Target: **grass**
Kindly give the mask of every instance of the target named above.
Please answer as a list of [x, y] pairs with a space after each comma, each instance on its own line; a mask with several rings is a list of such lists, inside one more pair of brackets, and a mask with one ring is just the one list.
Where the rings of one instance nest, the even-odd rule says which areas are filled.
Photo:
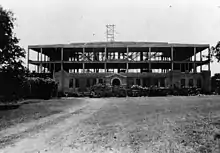
[[112, 148], [119, 151], [124, 152], [123, 149], [128, 148], [134, 152], [144, 151], [162, 153], [182, 153], [212, 153], [217, 152], [218, 147], [217, 140], [214, 140], [214, 136], [218, 131], [220, 127], [220, 121], [219, 117], [220, 111], [220, 97], [215, 96], [211, 97], [174, 97], [136, 98], [120, 99], [109, 100], [111, 101], [108, 106], [99, 111], [90, 118], [84, 121], [85, 126], [87, 126], [89, 131], [87, 135], [82, 138], [82, 143], [86, 140], [88, 142], [95, 148], [94, 144], [97, 146]]
[[27, 122], [41, 118], [51, 115], [59, 113], [65, 110], [71, 106], [78, 105], [82, 103], [83, 101], [79, 99], [70, 99], [66, 100], [60, 99], [54, 99], [52, 100], [40, 100], [36, 101], [32, 100], [29, 101], [24, 104], [20, 105], [18, 108], [9, 110], [0, 110], [0, 130], [4, 129], [16, 124], [21, 123]]

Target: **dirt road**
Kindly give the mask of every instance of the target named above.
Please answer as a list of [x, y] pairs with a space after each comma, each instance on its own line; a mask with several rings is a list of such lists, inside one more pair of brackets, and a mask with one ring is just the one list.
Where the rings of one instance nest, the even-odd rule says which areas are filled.
[[73, 139], [78, 136], [74, 133], [79, 131], [81, 127], [80, 122], [81, 121], [89, 117], [94, 113], [105, 105], [105, 101], [97, 99], [89, 99], [89, 101], [83, 105], [71, 108], [70, 108], [63, 113], [50, 116], [39, 120], [21, 124], [15, 126], [5, 130], [0, 131], [0, 148], [1, 146], [0, 152], [3, 153], [36, 153], [49, 152], [53, 153], [68, 152], [72, 152], [73, 150], [72, 143]]
[[116, 98], [84, 99], [88, 101], [79, 106], [74, 106], [68, 109], [63, 113], [56, 114], [36, 121], [20, 124], [0, 132], [0, 153], [78, 153], [103, 152], [142, 153], [165, 152], [187, 152], [191, 153], [196, 152], [201, 152], [198, 150], [212, 149], [215, 143], [212, 138], [203, 136], [205, 132], [212, 131], [211, 127], [207, 127], [199, 133], [194, 132], [201, 128], [201, 124], [205, 124], [204, 120], [210, 111], [219, 115], [219, 103], [220, 97], [216, 98], [180, 97], [163, 97], [151, 98], [139, 97], [137, 98]]

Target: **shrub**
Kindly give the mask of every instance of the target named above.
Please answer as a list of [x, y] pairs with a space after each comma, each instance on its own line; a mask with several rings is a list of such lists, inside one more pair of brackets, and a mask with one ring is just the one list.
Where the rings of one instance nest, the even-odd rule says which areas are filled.
[[46, 99], [50, 99], [52, 97], [56, 96], [57, 90], [57, 84], [54, 79], [46, 78], [47, 79], [36, 77], [29, 77], [28, 79], [27, 77], [23, 83], [23, 85], [22, 89], [24, 92], [23, 94], [25, 98], [33, 98]]

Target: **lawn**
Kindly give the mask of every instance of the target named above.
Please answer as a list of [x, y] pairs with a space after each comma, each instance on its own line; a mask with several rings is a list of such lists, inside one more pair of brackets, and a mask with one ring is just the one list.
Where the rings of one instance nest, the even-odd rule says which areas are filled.
[[75, 105], [79, 105], [84, 101], [80, 99], [53, 99], [51, 100], [29, 100], [25, 102], [26, 103], [20, 105], [17, 108], [8, 110], [0, 110], [0, 130], [4, 129], [16, 124], [21, 123], [27, 122], [41, 118], [51, 115], [56, 114], [62, 112], [68, 108]]
[[169, 152], [173, 153], [180, 152], [201, 153], [210, 152], [217, 152], [218, 141], [214, 139], [215, 135], [217, 134], [220, 127], [220, 97], [216, 96], [197, 96], [193, 97], [167, 97], [127, 98], [109, 98], [109, 104], [96, 113], [91, 117], [84, 121], [84, 127], [88, 127], [84, 130], [88, 133], [84, 136], [81, 136], [81, 143], [89, 144], [93, 144], [91, 149], [97, 148], [101, 146], [107, 148], [113, 148], [118, 151], [122, 152], [126, 152], [125, 148], [130, 148], [134, 152], [159, 152], [164, 153]]

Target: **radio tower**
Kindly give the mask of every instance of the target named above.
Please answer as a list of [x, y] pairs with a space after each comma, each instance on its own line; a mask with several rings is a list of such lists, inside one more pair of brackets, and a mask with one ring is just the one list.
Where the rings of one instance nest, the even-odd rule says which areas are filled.
[[107, 26], [106, 24], [106, 38], [108, 42], [110, 42], [114, 41], [115, 37], [115, 25], [114, 24], [112, 25], [108, 24]]

